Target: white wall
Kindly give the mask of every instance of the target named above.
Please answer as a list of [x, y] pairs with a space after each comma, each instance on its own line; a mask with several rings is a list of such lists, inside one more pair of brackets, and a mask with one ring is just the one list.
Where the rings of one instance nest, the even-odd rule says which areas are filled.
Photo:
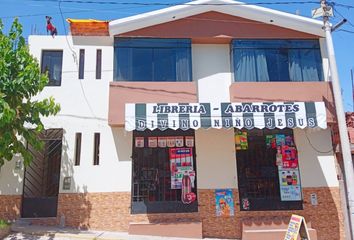
[[234, 129], [227, 130], [225, 129], [200, 129], [195, 132], [196, 146], [197, 174], [197, 183], [199, 189], [234, 188], [237, 188], [237, 175], [235, 151], [234, 138]]
[[[131, 146], [132, 135], [120, 128], [111, 128], [108, 124], [108, 112], [109, 84], [113, 79], [113, 38], [107, 37], [69, 37], [61, 36], [53, 38], [49, 36], [29, 36], [30, 52], [40, 61], [42, 49], [47, 50], [64, 50], [63, 57], [62, 82], [60, 87], [46, 87], [38, 98], [53, 96], [61, 106], [61, 111], [57, 116], [43, 119], [46, 128], [64, 128], [60, 188], [60, 192], [98, 192], [131, 191]], [[75, 144], [75, 132], [82, 132], [81, 159], [80, 166], [74, 166]], [[97, 167], [93, 165], [94, 139], [94, 132], [100, 132], [100, 163]], [[85, 74], [82, 80], [78, 79], [79, 49], [85, 49]], [[102, 49], [102, 76], [99, 80], [95, 78], [96, 58], [96, 49]], [[71, 190], [63, 190], [62, 186], [64, 177], [72, 177]]]
[[233, 80], [232, 77], [230, 65], [230, 44], [193, 44], [192, 47], [193, 79], [193, 80], [197, 81], [198, 97], [199, 102], [213, 102], [211, 103], [230, 102], [230, 97], [229, 88]]
[[[330, 151], [332, 148], [331, 132], [330, 129], [322, 130], [304, 129], [306, 130], [294, 129], [294, 135], [295, 141], [298, 151], [300, 172], [302, 187], [338, 187], [339, 183], [337, 179], [337, 175], [335, 163], [336, 161], [335, 157], [332, 151]], [[329, 151], [329, 153], [323, 153]]]
[[[0, 172], [0, 195], [22, 195], [23, 189], [23, 166], [22, 161], [19, 156], [15, 156], [10, 162], [5, 162], [5, 164], [1, 167]], [[17, 160], [21, 162], [20, 169], [15, 168]]]

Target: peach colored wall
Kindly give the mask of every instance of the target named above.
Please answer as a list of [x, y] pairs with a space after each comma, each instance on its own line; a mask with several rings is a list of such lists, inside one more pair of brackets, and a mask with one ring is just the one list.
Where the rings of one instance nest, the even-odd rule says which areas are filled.
[[330, 82], [239, 82], [231, 84], [230, 88], [230, 102], [250, 102], [283, 101], [322, 101], [325, 103], [327, 111], [327, 122], [330, 123], [335, 122], [335, 110], [332, 89]]
[[123, 126], [125, 121], [125, 103], [182, 103], [184, 102], [189, 103], [197, 102], [197, 90], [195, 82], [111, 82], [109, 92], [109, 105], [108, 122], [110, 126]]
[[211, 11], [182, 19], [157, 25], [136, 30], [118, 35], [120, 37], [149, 37], [172, 38], [191, 38], [194, 43], [219, 43], [224, 44], [230, 42], [231, 39], [236, 38], [261, 38], [274, 39], [278, 38], [287, 39], [291, 38], [302, 39], [309, 39], [320, 38], [317, 36], [305, 33], [260, 22]]

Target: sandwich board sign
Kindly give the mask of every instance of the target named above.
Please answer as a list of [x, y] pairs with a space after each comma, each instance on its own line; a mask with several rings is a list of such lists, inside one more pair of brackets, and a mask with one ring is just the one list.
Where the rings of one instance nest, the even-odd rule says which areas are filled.
[[310, 236], [309, 235], [308, 230], [304, 217], [297, 215], [293, 214], [291, 217], [286, 234], [284, 240], [298, 240], [298, 236], [300, 236], [300, 239], [303, 240], [310, 240]]

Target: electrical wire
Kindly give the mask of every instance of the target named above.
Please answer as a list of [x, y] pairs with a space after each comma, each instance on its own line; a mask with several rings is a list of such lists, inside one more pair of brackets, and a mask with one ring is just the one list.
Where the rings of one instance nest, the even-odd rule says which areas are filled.
[[[277, 5], [300, 4], [317, 4], [318, 6], [319, 2], [317, 1], [286, 1], [266, 2], [242, 3], [243, 2], [227, 3], [195, 3], [191, 2], [183, 3], [185, 2], [176, 3], [150, 2], [123, 2], [111, 1], [83, 0], [61, 0], [62, 3], [71, 3], [88, 4], [111, 5], [131, 5], [154, 6], [179, 6], [183, 5], [198, 6], [225, 6], [235, 5], [239, 6], [246, 5]], [[43, 2], [59, 2], [56, 0], [30, 0], [28, 1]]]
[[333, 149], [326, 151], [322, 151], [317, 149], [310, 140], [307, 134], [307, 130], [303, 131], [305, 132], [305, 135], [309, 144], [312, 149], [319, 153], [324, 154], [333, 153]]

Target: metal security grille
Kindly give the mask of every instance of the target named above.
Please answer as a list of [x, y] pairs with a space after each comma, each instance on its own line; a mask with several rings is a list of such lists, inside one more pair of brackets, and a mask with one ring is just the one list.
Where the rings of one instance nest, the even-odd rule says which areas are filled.
[[[181, 200], [181, 189], [171, 189], [171, 176], [169, 156], [169, 148], [158, 148], [148, 148], [148, 137], [175, 136], [194, 136], [194, 130], [183, 131], [181, 130], [168, 130], [164, 131], [156, 130], [153, 131], [147, 130], [143, 132], [134, 131], [133, 136], [133, 154], [132, 159], [133, 163], [132, 176], [132, 213], [157, 213], [180, 212], [194, 212], [198, 211], [197, 201], [190, 204], [183, 204]], [[135, 147], [135, 137], [144, 137], [144, 147], [141, 148]], [[196, 172], [195, 146], [193, 149], [193, 163], [194, 169]], [[195, 180], [195, 186], [192, 190], [196, 194], [197, 185]]]
[[40, 151], [36, 151], [31, 145], [26, 146], [33, 156], [33, 160], [29, 166], [25, 168], [24, 181], [23, 198], [22, 213], [22, 217], [55, 217], [57, 208], [57, 200], [59, 189], [61, 156], [62, 148], [62, 143], [63, 129], [50, 129], [42, 132], [38, 137], [45, 142], [44, 148]]
[[[302, 209], [302, 201], [281, 201], [280, 194], [279, 179], [278, 170], [276, 164], [276, 149], [268, 148], [266, 146], [266, 135], [277, 134], [283, 134], [293, 136], [292, 130], [288, 129], [280, 130], [276, 129], [272, 130], [257, 130], [256, 129], [247, 131], [248, 141], [248, 150], [237, 150], [236, 156], [237, 162], [238, 181], [240, 202], [241, 210], [257, 211], [262, 210], [297, 210]], [[244, 209], [243, 206], [245, 199], [250, 204], [247, 204], [248, 209]]]

